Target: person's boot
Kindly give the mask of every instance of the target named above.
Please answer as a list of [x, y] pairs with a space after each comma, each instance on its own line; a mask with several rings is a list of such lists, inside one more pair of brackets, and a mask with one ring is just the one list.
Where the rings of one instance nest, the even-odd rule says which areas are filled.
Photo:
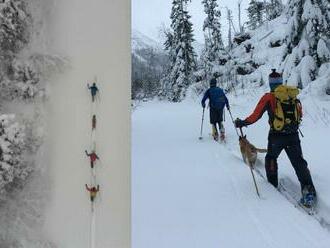
[[314, 187], [310, 185], [305, 185], [302, 190], [302, 197], [300, 201], [301, 204], [308, 208], [310, 208], [314, 206], [316, 201], [316, 193]]
[[225, 133], [224, 132], [220, 132], [220, 137], [221, 141], [224, 141], [225, 139]]
[[225, 130], [223, 125], [221, 122], [220, 129], [220, 140], [223, 141], [225, 140]]
[[219, 137], [218, 136], [218, 132], [216, 126], [212, 124], [212, 135], [214, 140], [217, 141], [218, 141]]

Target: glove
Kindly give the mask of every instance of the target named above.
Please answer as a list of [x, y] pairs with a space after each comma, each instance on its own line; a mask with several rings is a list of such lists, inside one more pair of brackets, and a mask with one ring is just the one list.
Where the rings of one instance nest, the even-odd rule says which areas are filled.
[[236, 128], [240, 128], [248, 125], [246, 121], [244, 120], [240, 120], [242, 119], [237, 118], [234, 123]]
[[205, 103], [202, 103], [202, 107], [205, 108]]

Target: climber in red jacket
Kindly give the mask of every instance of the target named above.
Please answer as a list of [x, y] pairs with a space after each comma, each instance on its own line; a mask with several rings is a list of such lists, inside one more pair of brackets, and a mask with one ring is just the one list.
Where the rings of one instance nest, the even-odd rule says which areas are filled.
[[91, 202], [93, 202], [96, 196], [99, 191], [100, 188], [98, 184], [97, 187], [93, 186], [94, 187], [89, 187], [87, 186], [89, 185], [85, 184], [86, 190], [90, 192], [90, 196]]
[[99, 158], [95, 152], [96, 151], [92, 151], [90, 154], [86, 151], [88, 150], [85, 150], [86, 155], [90, 158], [90, 162], [91, 168], [94, 168], [94, 163], [96, 160], [97, 158], [99, 161]]

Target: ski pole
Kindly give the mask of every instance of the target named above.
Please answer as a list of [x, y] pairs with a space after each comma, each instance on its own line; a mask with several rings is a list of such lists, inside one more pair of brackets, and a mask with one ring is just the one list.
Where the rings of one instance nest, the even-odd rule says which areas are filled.
[[[254, 184], [256, 191], [257, 194], [260, 199], [260, 195], [258, 187], [256, 182], [254, 173], [251, 165], [249, 164], [250, 169]], [[240, 129], [241, 137], [245, 136], [244, 135], [241, 127], [238, 129]]]
[[242, 129], [242, 127], [238, 128], [240, 129], [241, 137], [245, 136], [244, 135]]
[[199, 140], [202, 140], [202, 135], [203, 127], [204, 117], [205, 107], [203, 107], [202, 119], [201, 126], [200, 135]]
[[257, 194], [260, 199], [260, 194], [258, 188], [255, 178], [255, 176], [253, 172], [252, 166], [249, 165], [250, 169], [254, 184], [256, 191]]
[[[250, 169], [254, 184], [256, 191], [257, 194], [260, 199], [260, 194], [258, 188], [255, 178], [255, 176], [253, 172], [252, 166], [249, 164]], [[235, 128], [237, 135], [240, 137], [244, 137], [244, 135], [242, 129], [243, 128], [239, 128], [240, 130], [241, 136], [239, 134], [235, 125], [233, 117], [231, 112], [230, 109], [228, 109], [229, 113]]]
[[235, 124], [231, 111], [229, 107], [228, 110], [233, 124], [236, 132], [238, 137], [239, 136], [240, 136], [235, 125]]

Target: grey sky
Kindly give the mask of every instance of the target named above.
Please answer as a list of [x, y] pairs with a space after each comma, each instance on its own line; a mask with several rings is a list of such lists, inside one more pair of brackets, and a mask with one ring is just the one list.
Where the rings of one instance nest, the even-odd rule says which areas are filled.
[[[159, 29], [163, 23], [168, 27], [170, 24], [170, 20], [169, 18], [171, 10], [172, 0], [132, 0], [132, 27], [137, 30], [147, 35], [156, 40], [159, 40]], [[201, 3], [201, 0], [192, 0], [189, 4], [189, 8], [194, 28], [195, 39], [199, 42], [203, 43], [204, 39], [202, 29], [203, 22], [205, 18], [204, 9]], [[219, 0], [218, 3], [220, 7], [226, 7], [230, 8], [233, 12], [234, 22], [235, 26], [238, 27], [238, 9], [237, 4], [238, 0]], [[221, 8], [222, 17], [221, 22], [223, 30], [223, 37], [226, 41], [228, 29], [227, 18], [227, 12], [225, 8]], [[246, 21], [246, 9], [250, 0], [242, 0], [242, 18], [243, 22]]]

